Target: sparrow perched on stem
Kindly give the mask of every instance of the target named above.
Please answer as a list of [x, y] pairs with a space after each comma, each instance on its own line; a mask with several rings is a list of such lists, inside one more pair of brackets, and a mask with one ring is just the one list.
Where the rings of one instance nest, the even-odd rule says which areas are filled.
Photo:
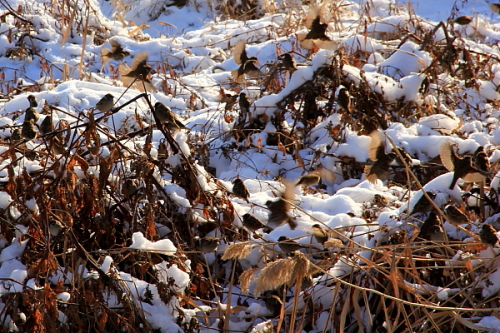
[[348, 89], [342, 85], [337, 88], [336, 92], [335, 96], [336, 94], [337, 105], [341, 107], [342, 109], [346, 111], [351, 112], [354, 110], [354, 107], [351, 96]]
[[497, 233], [494, 227], [490, 224], [483, 224], [481, 229], [479, 233], [480, 239], [482, 243], [493, 247], [495, 246], [499, 239], [497, 235]]
[[242, 180], [238, 178], [236, 178], [233, 182], [233, 194], [237, 197], [243, 199], [248, 203], [250, 203], [248, 199], [249, 197], [249, 192], [247, 188]]
[[182, 129], [188, 129], [177, 117], [170, 109], [169, 107], [160, 102], [156, 102], [154, 108], [154, 114], [162, 124], [166, 124], [167, 128], [171, 131], [174, 131]]
[[321, 23], [322, 19], [321, 20], [320, 10], [317, 5], [311, 5], [308, 12], [305, 23], [306, 28], [310, 30], [307, 34], [302, 33], [298, 34], [298, 39], [302, 47], [308, 49], [312, 49], [315, 43], [319, 48], [328, 49], [333, 49], [335, 45], [331, 39], [326, 35], [326, 31], [328, 28], [328, 23]]
[[25, 121], [22, 126], [21, 131], [21, 137], [27, 140], [33, 140], [35, 139], [37, 135], [37, 131], [33, 122], [34, 121]]
[[131, 54], [127, 51], [125, 51], [119, 42], [113, 39], [110, 39], [109, 41], [111, 45], [111, 50], [107, 49], [109, 48], [103, 47], [100, 52], [102, 64], [105, 65], [112, 59], [117, 60], [117, 61], [121, 60]]
[[210, 253], [215, 251], [220, 243], [220, 241], [218, 238], [210, 237], [199, 238], [199, 246], [198, 244], [199, 250], [203, 253]]
[[279, 54], [278, 58], [281, 62], [281, 66], [280, 69], [286, 71], [290, 72], [290, 76], [296, 69], [297, 71], [297, 64], [295, 60], [291, 54], [289, 53], [285, 53], [280, 55]]
[[[427, 197], [422, 193], [421, 197], [419, 199], [413, 207], [412, 211], [411, 209], [410, 215], [416, 214], [419, 213], [424, 214], [430, 212], [433, 208], [432, 204], [428, 201]], [[426, 190], [426, 194], [433, 200], [436, 198], [436, 194], [432, 192]]]
[[99, 100], [96, 104], [95, 109], [103, 113], [105, 113], [111, 110], [114, 104], [114, 97], [113, 95], [108, 93]]
[[242, 219], [243, 226], [247, 228], [250, 231], [254, 232], [259, 229], [263, 228], [267, 228], [267, 226], [262, 223], [259, 219], [252, 215], [248, 213], [247, 213], [243, 215], [243, 221]]
[[30, 106], [28, 107], [35, 108], [39, 105], [38, 104], [36, 100], [36, 97], [33, 95], [29, 95], [27, 98], [30, 104]]
[[134, 85], [138, 90], [143, 91], [145, 85], [147, 92], [157, 92], [157, 90], [152, 83], [149, 77], [153, 70], [151, 66], [147, 64], [149, 53], [145, 51], [138, 54], [134, 57], [131, 68], [126, 64], [120, 64], [119, 70], [123, 84], [128, 87], [135, 81]]
[[251, 103], [249, 98], [247, 97], [246, 93], [240, 93], [239, 96], [238, 102], [240, 109], [240, 114], [238, 123], [239, 122], [245, 122], [250, 111], [250, 107]]
[[389, 166], [395, 159], [397, 155], [393, 152], [386, 154], [385, 151], [385, 147], [382, 140], [382, 133], [377, 130], [370, 133], [371, 141], [369, 151], [369, 155], [370, 159], [375, 162], [371, 165], [365, 165], [364, 172], [368, 181], [374, 184], [377, 182], [377, 178], [383, 181], [387, 179], [389, 175]]
[[302, 245], [286, 236], [280, 236], [278, 239], [278, 244], [281, 250], [286, 253], [290, 253], [295, 251], [303, 247]]
[[311, 228], [314, 236], [317, 242], [321, 244], [323, 244], [328, 240], [329, 236], [329, 232], [321, 227], [320, 224], [313, 224]]
[[422, 239], [433, 240], [431, 239], [436, 230], [437, 232], [436, 227], [440, 229], [441, 229], [440, 224], [441, 226], [440, 220], [437, 214], [433, 212], [431, 212], [428, 217], [424, 222], [421, 227], [417, 237], [424, 238]]
[[446, 206], [443, 212], [445, 216], [447, 221], [451, 224], [455, 226], [458, 226], [464, 224], [469, 224], [471, 223], [466, 215], [456, 207], [451, 205], [447, 205], [449, 206]]
[[31, 95], [30, 94], [27, 98], [30, 104], [30, 105], [25, 111], [25, 113], [24, 122], [33, 120], [34, 123], [38, 122], [38, 121], [40, 117], [38, 113], [35, 109], [38, 105], [35, 96]]
[[441, 145], [440, 150], [440, 157], [443, 164], [448, 171], [453, 172], [453, 178], [451, 183], [449, 189], [453, 189], [455, 185], [459, 178], [461, 178], [467, 182], [482, 182], [488, 174], [481, 170], [480, 170], [473, 166], [473, 161], [470, 156], [463, 157], [459, 157], [454, 150], [453, 146], [451, 141], [447, 141]]
[[248, 57], [245, 49], [246, 47], [246, 42], [239, 40], [235, 45], [233, 49], [233, 57], [236, 64], [241, 66], [239, 68], [231, 71], [231, 74], [235, 82], [241, 84], [245, 82], [245, 74], [251, 77], [258, 77], [260, 72], [259, 68], [257, 67], [258, 63], [258, 59], [255, 57]]
[[265, 204], [270, 211], [269, 216], [268, 225], [274, 229], [286, 223], [288, 223], [292, 230], [297, 227], [297, 223], [288, 214], [291, 209], [291, 204], [289, 203], [293, 200], [294, 192], [294, 187], [293, 183], [285, 183], [285, 191], [281, 193], [281, 195], [277, 201], [272, 201], [268, 200]]

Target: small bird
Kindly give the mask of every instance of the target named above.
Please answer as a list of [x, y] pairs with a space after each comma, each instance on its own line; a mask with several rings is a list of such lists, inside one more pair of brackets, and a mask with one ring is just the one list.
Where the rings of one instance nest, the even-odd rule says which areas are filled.
[[302, 47], [308, 49], [312, 49], [315, 43], [317, 47], [325, 49], [333, 49], [335, 45], [330, 38], [326, 35], [326, 31], [328, 28], [328, 23], [321, 23], [320, 10], [317, 5], [311, 5], [308, 12], [305, 23], [306, 28], [310, 30], [307, 34], [302, 33], [298, 35], [298, 39]]
[[[425, 214], [431, 211], [433, 208], [432, 204], [428, 201], [427, 197], [422, 193], [421, 197], [419, 199], [413, 207], [412, 212], [411, 210], [410, 215], [416, 214], [418, 213]], [[436, 197], [436, 194], [430, 191], [426, 191], [426, 193], [433, 201]]]
[[285, 53], [280, 55], [279, 54], [278, 58], [281, 62], [281, 66], [280, 69], [286, 71], [290, 72], [290, 76], [291, 76], [293, 72], [297, 70], [297, 64], [295, 60], [290, 53]]
[[313, 234], [313, 235], [318, 243], [323, 244], [328, 240], [329, 236], [329, 235], [328, 231], [324, 229], [318, 224], [315, 224], [311, 226], [311, 227]]
[[44, 119], [39, 127], [39, 129], [40, 135], [44, 136], [55, 131], [53, 122], [52, 115], [46, 115]]
[[60, 221], [56, 220], [52, 220], [49, 225], [49, 231], [51, 235], [51, 236], [56, 237], [64, 228], [63, 224]]
[[160, 102], [156, 102], [154, 108], [154, 114], [162, 124], [166, 124], [167, 128], [171, 131], [174, 131], [182, 129], [188, 129], [177, 117], [170, 109], [169, 107]]
[[220, 99], [221, 104], [222, 103], [225, 103], [224, 111], [231, 111], [234, 106], [238, 101], [238, 94], [234, 95], [223, 93]]
[[236, 64], [241, 66], [239, 68], [231, 71], [231, 74], [235, 82], [241, 84], [245, 82], [245, 74], [251, 77], [258, 77], [260, 73], [259, 68], [255, 65], [258, 65], [258, 59], [255, 57], [248, 57], [246, 51], [246, 43], [240, 39], [235, 45], [233, 49], [233, 57]]
[[25, 111], [25, 113], [24, 122], [33, 120], [34, 123], [38, 122], [38, 121], [40, 117], [38, 113], [35, 109], [38, 105], [38, 104], [34, 95], [29, 95], [27, 98], [30, 104], [30, 105]]
[[122, 192], [125, 197], [131, 197], [137, 192], [139, 188], [135, 180], [130, 178], [127, 178], [124, 183], [122, 188]]
[[22, 135], [21, 134], [21, 129], [17, 128], [12, 132], [10, 139], [11, 143], [14, 143], [23, 139]]
[[102, 48], [100, 52], [102, 64], [105, 65], [112, 59], [119, 61], [126, 57], [130, 55], [130, 52], [124, 50], [120, 43], [113, 39], [110, 39], [109, 41], [111, 45], [111, 50], [105, 47]]
[[285, 191], [281, 193], [280, 198], [276, 201], [272, 201], [268, 200], [265, 204], [270, 211], [269, 215], [268, 224], [270, 227], [274, 229], [286, 223], [288, 223], [291, 229], [293, 230], [297, 227], [297, 223], [288, 214], [291, 209], [291, 204], [289, 203], [293, 200], [294, 192], [294, 188], [293, 183], [288, 183], [288, 181], [285, 185]]
[[488, 2], [488, 4], [490, 8], [490, 10], [497, 14], [500, 14], [500, 3], [492, 3]]
[[482, 243], [493, 247], [495, 246], [499, 239], [497, 235], [497, 233], [494, 227], [490, 224], [483, 224], [481, 229], [479, 233], [480, 239]]
[[470, 16], [465, 15], [463, 16], [458, 17], [453, 21], [456, 23], [460, 25], [467, 25], [472, 22], [473, 18]]
[[471, 157], [468, 156], [464, 157], [459, 157], [454, 150], [451, 141], [448, 140], [440, 146], [440, 157], [443, 164], [448, 171], [454, 172], [452, 182], [450, 185], [449, 189], [453, 189], [455, 185], [459, 178], [461, 178], [467, 182], [480, 182], [484, 181], [487, 174], [482, 171], [475, 168], [472, 164]]
[[242, 219], [243, 226], [247, 228], [250, 231], [254, 232], [259, 229], [263, 228], [267, 228], [267, 226], [262, 223], [259, 219], [252, 215], [248, 213], [247, 213], [243, 215], [243, 221]]
[[428, 240], [432, 241], [433, 242], [441, 242], [445, 241], [445, 237], [443, 228], [441, 226], [437, 225], [435, 226], [430, 227], [429, 236]]
[[238, 122], [246, 123], [247, 115], [248, 115], [250, 111], [250, 107], [251, 103], [249, 98], [247, 97], [246, 93], [240, 93], [239, 96], [238, 102], [240, 109], [240, 114]]
[[435, 233], [437, 227], [441, 228], [440, 227], [441, 223], [439, 218], [437, 214], [433, 212], [431, 212], [428, 217], [424, 222], [421, 227], [417, 237], [423, 238], [424, 239], [431, 240], [433, 233]]
[[337, 105], [341, 107], [342, 109], [346, 111], [351, 112], [354, 110], [354, 107], [352, 99], [348, 89], [342, 85], [337, 88], [335, 96], [336, 96]]
[[455, 226], [458, 226], [464, 224], [469, 224], [471, 223], [466, 215], [462, 212], [456, 207], [451, 205], [447, 205], [449, 206], [446, 206], [443, 212], [445, 216], [447, 221], [451, 224]]
[[295, 251], [303, 247], [302, 245], [286, 236], [280, 236], [278, 239], [278, 244], [281, 250], [286, 253], [290, 253]]
[[26, 109], [25, 114], [24, 121], [27, 122], [32, 121], [35, 123], [37, 123], [40, 117], [38, 113], [34, 108], [30, 107]]
[[144, 91], [143, 84], [148, 92], [157, 92], [157, 90], [152, 83], [149, 77], [153, 70], [151, 66], [147, 64], [149, 53], [145, 51], [138, 54], [134, 57], [131, 68], [126, 64], [120, 64], [119, 70], [123, 84], [127, 87], [131, 85], [135, 82], [135, 86], [139, 91]]
[[309, 186], [313, 185], [317, 183], [321, 180], [320, 172], [319, 171], [315, 171], [304, 175], [299, 178], [295, 185], [296, 186], [300, 185]]
[[269, 294], [264, 298], [265, 300], [265, 304], [266, 308], [270, 311], [273, 317], [276, 317], [280, 315], [283, 304], [283, 303], [280, 297], [274, 294]]
[[37, 135], [37, 131], [33, 122], [31, 121], [25, 121], [22, 126], [21, 131], [21, 137], [27, 140], [33, 140], [35, 139]]
[[379, 194], [375, 194], [373, 200], [374, 205], [376, 205], [379, 207], [384, 207], [388, 205], [390, 201], [389, 200], [387, 197]]
[[488, 156], [485, 151], [483, 146], [479, 146], [476, 150], [473, 155], [472, 162], [472, 166], [481, 172], [485, 174], [487, 174], [490, 172], [491, 166]]
[[250, 203], [249, 199], [248, 201], [249, 196], [249, 192], [247, 188], [242, 180], [238, 178], [236, 178], [233, 182], [233, 194], [237, 197], [243, 199], [248, 203]]
[[220, 241], [218, 238], [210, 237], [199, 238], [199, 250], [203, 253], [210, 253], [215, 251], [220, 243]]
[[393, 152], [386, 154], [385, 151], [385, 147], [382, 143], [382, 135], [380, 131], [376, 130], [370, 134], [371, 142], [369, 151], [369, 155], [370, 159], [375, 162], [371, 165], [365, 165], [364, 172], [368, 181], [374, 184], [376, 183], [378, 179], [383, 181], [387, 179], [389, 175], [389, 166], [395, 159], [397, 155]]
[[27, 98], [30, 104], [30, 106], [28, 107], [35, 108], [39, 105], [38, 104], [36, 100], [36, 97], [33, 95], [29, 95]]
[[113, 95], [108, 93], [99, 100], [96, 104], [95, 109], [103, 113], [105, 113], [109, 111], [113, 108], [114, 102], [114, 97]]

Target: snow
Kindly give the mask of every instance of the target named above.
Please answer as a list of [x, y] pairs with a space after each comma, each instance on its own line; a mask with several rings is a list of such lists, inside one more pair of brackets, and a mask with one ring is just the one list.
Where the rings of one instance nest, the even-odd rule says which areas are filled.
[[173, 255], [177, 250], [173, 243], [169, 239], [165, 239], [154, 242], [149, 241], [141, 232], [135, 232], [132, 236], [132, 243], [129, 248], [134, 249], [153, 252], [158, 252]]
[[[108, 177], [102, 203], [127, 212], [136, 225], [118, 218], [114, 222], [129, 233], [122, 248], [160, 256], [152, 267], [156, 278], [173, 290], [172, 304], [163, 304], [156, 286], [124, 271], [112, 251], [102, 250], [98, 268], [107, 276], [119, 276], [130, 287], [130, 295], [142, 308], [151, 326], [162, 332], [182, 332], [177, 322], [183, 309], [176, 295], [187, 294], [198, 270], [182, 253], [190, 250], [192, 238], [178, 245], [173, 236], [181, 228], [170, 221], [182, 213], [189, 235], [222, 237], [219, 227], [243, 237], [241, 217], [248, 212], [266, 223], [269, 211], [264, 204], [280, 195], [284, 180], [295, 180], [321, 165], [334, 173], [337, 179], [308, 187], [295, 187], [291, 215], [299, 225], [294, 231], [284, 224], [267, 234], [260, 230], [249, 240], [256, 245], [240, 263], [242, 268], [264, 267], [268, 260], [284, 255], [274, 243], [283, 235], [296, 239], [301, 245], [318, 244], [311, 236], [311, 226], [317, 224], [337, 230], [356, 251], [350, 254], [340, 253], [326, 270], [337, 278], [354, 272], [375, 254], [371, 249], [391, 237], [385, 228], [408, 230], [407, 214], [423, 194], [414, 183], [409, 191], [404, 169], [392, 163], [390, 181], [370, 183], [362, 173], [350, 172], [369, 163], [370, 136], [346, 125], [338, 135], [334, 129], [345, 121], [338, 105], [330, 112], [328, 98], [314, 100], [323, 113], [311, 129], [305, 120], [299, 118], [304, 106], [288, 99], [289, 105], [281, 105], [328, 64], [339, 63], [341, 70], [324, 80], [333, 86], [331, 100], [337, 97], [340, 85], [364, 86], [365, 92], [383, 95], [383, 107], [388, 126], [383, 132], [412, 157], [412, 167], [422, 175], [434, 174], [422, 185], [424, 190], [436, 193], [435, 203], [442, 208], [450, 203], [463, 204], [461, 180], [450, 190], [453, 173], [434, 168], [441, 145], [448, 139], [457, 145], [458, 154], [472, 154], [479, 145], [487, 147], [492, 165], [500, 161], [498, 118], [500, 67], [493, 60], [486, 71], [478, 71], [470, 82], [462, 77], [458, 64], [466, 64], [464, 50], [450, 70], [433, 74], [435, 57], [432, 48], [446, 48], [446, 35], [438, 28], [426, 48], [414, 37], [457, 15], [473, 15], [473, 22], [467, 26], [451, 25], [448, 32], [458, 35], [455, 45], [475, 56], [474, 63], [499, 58], [500, 16], [491, 14], [487, 3], [483, 0], [426, 2], [413, 0], [411, 16], [404, 3], [390, 0], [343, 1], [340, 23], [344, 27], [336, 32], [333, 21], [327, 34], [335, 40], [338, 49], [309, 52], [298, 45], [295, 32], [306, 31], [299, 20], [308, 8], [291, 5], [293, 1], [259, 1], [256, 11], [263, 14], [254, 20], [227, 19], [218, 13], [212, 1], [193, 1], [183, 9], [153, 1], [126, 0], [121, 2], [92, 0], [78, 6], [92, 8], [85, 47], [83, 33], [74, 30], [64, 38], [66, 26], [50, 15], [43, 0], [35, 0], [23, 16], [33, 22], [29, 47], [37, 51], [29, 58], [5, 57], [8, 50], [19, 47], [19, 30], [12, 15], [7, 15], [0, 27], [0, 54], [3, 60], [0, 109], [0, 136], [6, 145], [0, 146], [0, 212], [10, 224], [1, 229], [0, 277], [10, 281], [0, 284], [0, 294], [25, 291], [25, 285], [40, 288], [22, 259], [29, 242], [45, 238], [33, 225], [48, 223], [45, 205], [60, 214], [43, 190], [55, 184], [54, 177], [60, 171], [66, 183], [76, 175], [75, 194], [85, 193], [89, 174], [99, 180], [105, 166], [100, 159], [114, 160], [113, 168]], [[30, 93], [38, 99], [39, 125], [51, 114], [56, 127], [66, 123], [72, 126], [87, 123], [89, 111], [107, 92], [114, 95], [117, 108], [141, 93], [123, 86], [117, 73], [119, 61], [111, 60], [111, 67], [101, 65], [100, 50], [111, 47], [111, 37], [132, 54], [122, 60], [130, 65], [138, 52], [149, 51], [148, 62], [156, 72], [151, 79], [159, 92], [147, 94], [153, 106], [158, 100], [168, 106], [189, 129], [170, 132], [180, 151], [159, 161], [159, 147], [165, 136], [159, 129], [120, 141], [118, 158], [109, 140], [155, 125], [148, 103], [143, 97], [101, 120], [99, 138], [88, 139], [84, 126], [67, 131], [69, 156], [48, 154], [45, 140], [38, 138], [15, 147], [8, 141], [14, 130], [22, 125]], [[238, 68], [230, 51], [238, 40], [246, 40], [248, 56], [258, 56], [264, 77], [237, 86], [228, 72]], [[263, 126], [239, 142], [234, 136], [240, 106], [226, 112], [219, 96], [221, 90], [234, 95], [244, 91], [251, 101], [248, 119]], [[101, 279], [98, 272], [83, 263], [79, 270], [54, 269], [46, 278], [52, 284], [70, 285], [78, 278]], [[267, 90], [262, 84], [277, 61], [278, 54], [287, 52], [304, 65], [291, 75], [278, 72]], [[140, 203], [134, 208], [113, 193], [117, 189], [122, 189], [124, 176], [140, 180]], [[315, 299], [327, 309], [334, 303], [333, 289], [324, 285], [331, 279], [325, 274], [314, 278], [313, 291], [325, 293]], [[494, 296], [500, 289], [500, 270], [491, 265], [486, 282], [478, 283], [483, 297]], [[160, 187], [145, 183], [131, 162], [150, 156], [154, 161], [149, 170]], [[268, 321], [254, 322], [230, 318], [230, 330], [264, 332]], [[74, 147], [87, 139], [83, 146], [101, 145], [97, 154], [86, 154], [87, 167], [68, 157], [85, 152]], [[242, 178], [250, 193], [250, 203], [231, 195], [233, 179]], [[283, 139], [277, 145], [266, 144], [282, 126], [301, 146], [293, 147]], [[327, 312], [320, 312], [314, 327], [318, 331], [328, 331], [332, 321]], [[261, 301], [253, 298], [245, 312], [269, 313]], [[154, 206], [160, 212], [153, 223], [137, 212]], [[497, 329], [498, 318], [483, 316], [477, 325]], [[436, 297], [443, 302], [449, 299], [454, 289], [437, 287]], [[467, 235], [445, 222], [447, 235], [465, 240]], [[479, 266], [487, 256], [482, 251], [466, 250]], [[500, 174], [495, 168], [489, 187], [500, 189]], [[149, 202], [147, 189], [162, 194], [160, 202]], [[218, 331], [217, 320], [210, 320], [201, 331]], [[189, 169], [193, 176], [185, 180], [172, 170]], [[159, 237], [153, 241], [148, 235], [144, 226], [156, 228]], [[373, 203], [377, 194], [388, 199], [386, 208]], [[30, 187], [30, 181], [44, 174], [43, 186]], [[68, 224], [62, 239], [81, 227]], [[71, 293], [58, 291], [60, 301], [69, 302]], [[430, 79], [429, 94], [420, 90], [425, 78]], [[5, 315], [3, 326], [15, 328], [13, 319]], [[109, 295], [108, 304], [119, 305], [119, 296]], [[25, 1], [11, 0], [12, 8], [25, 7]], [[217, 254], [206, 254], [208, 263], [218, 263]], [[413, 289], [426, 290], [426, 285], [407, 282]], [[218, 252], [232, 244], [224, 239]], [[66, 314], [59, 312], [60, 322], [67, 322]], [[39, 153], [35, 159], [27, 155], [28, 150]], [[283, 28], [291, 18], [292, 26], [288, 32]], [[264, 10], [265, 2], [278, 10]], [[270, 122], [282, 112], [280, 122]], [[386, 153], [393, 147], [385, 140]], [[153, 299], [143, 301], [150, 290]], [[199, 188], [198, 196], [193, 197], [193, 188]], [[367, 7], [373, 15], [367, 21]], [[14, 95], [7, 87], [16, 87]], [[149, 143], [149, 155], [143, 152]], [[359, 125], [356, 119], [348, 125]]]

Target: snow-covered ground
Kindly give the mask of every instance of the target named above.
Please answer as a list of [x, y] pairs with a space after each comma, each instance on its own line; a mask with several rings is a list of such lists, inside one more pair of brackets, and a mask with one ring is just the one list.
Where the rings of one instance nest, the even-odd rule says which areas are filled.
[[[287, 318], [296, 308], [294, 328], [312, 332], [339, 331], [342, 309], [356, 303], [345, 325], [383, 326], [389, 331], [390, 321], [366, 310], [373, 290], [382, 290], [375, 280], [387, 279], [419, 300], [395, 292], [389, 296], [424, 305], [430, 311], [438, 306], [458, 308], [452, 320], [473, 329], [499, 332], [498, 303], [457, 298], [460, 290], [496, 299], [500, 286], [498, 248], [477, 246], [482, 223], [500, 227], [493, 209], [486, 208], [486, 218], [471, 213], [462, 180], [449, 190], [453, 175], [440, 165], [439, 148], [450, 139], [462, 154], [473, 154], [478, 146], [484, 146], [492, 166], [491, 182], [487, 182], [487, 196], [498, 190], [500, 176], [495, 176], [499, 153], [500, 18], [485, 1], [414, 1], [409, 4], [384, 0], [327, 2], [328, 36], [334, 41], [335, 49], [306, 50], [297, 41], [297, 33], [307, 32], [303, 22], [309, 8], [298, 1], [258, 1], [255, 19], [228, 19], [221, 7], [249, 1], [192, 1], [182, 9], [160, 1], [116, 1], [56, 2], [9, 0], [9, 9], [1, 2], [0, 48], [1, 62], [0, 144], [1, 214], [0, 295], [47, 291], [57, 294], [52, 313], [60, 327], [76, 328], [71, 312], [93, 282], [110, 277], [121, 284], [93, 289], [94, 294], [103, 293], [89, 308], [103, 301], [103, 307], [81, 316], [97, 316], [103, 332], [113, 326], [102, 318], [103, 309], [130, 309], [127, 299], [143, 312], [149, 329], [164, 332], [220, 331], [270, 332], [269, 325], [290, 328], [290, 320], [271, 319], [264, 297], [256, 294], [273, 263], [297, 272], [304, 256], [309, 270], [302, 274], [313, 281], [302, 291], [290, 286], [282, 297]], [[422, 194], [417, 184], [397, 161], [391, 163], [389, 181], [369, 182], [363, 173], [363, 165], [370, 165], [370, 127], [363, 101], [370, 101], [386, 153], [394, 150], [391, 141], [411, 156], [411, 167], [424, 189], [437, 195], [434, 201], [441, 210], [450, 203], [461, 208], [473, 223], [464, 231], [442, 220], [447, 239], [460, 243], [435, 256], [419, 248], [413, 255], [438, 261], [421, 275], [439, 270], [447, 279], [411, 279], [384, 266], [394, 257], [404, 261], [401, 249], [414, 241], [426, 215], [408, 216]], [[91, 111], [105, 94], [113, 94], [118, 108], [142, 92], [122, 86], [118, 69], [120, 61], [101, 62], [101, 49], [111, 47], [110, 38], [131, 53], [121, 61], [131, 64], [134, 56], [147, 50], [154, 73], [150, 79], [158, 91], [148, 94], [152, 106], [158, 101], [169, 107], [190, 130], [159, 131], [147, 100], [142, 97], [92, 125]], [[247, 212], [267, 224], [269, 217], [268, 203], [283, 193], [286, 182], [323, 168], [321, 185], [294, 186], [289, 214], [298, 225], [294, 230], [286, 223], [268, 232], [246, 233], [241, 219]], [[16, 145], [8, 139], [23, 125], [28, 94], [37, 97], [40, 127], [46, 117], [52, 116], [56, 130], [62, 130], [65, 153], [50, 153], [49, 135]], [[245, 41], [247, 54], [258, 58], [262, 76], [237, 85], [230, 72], [238, 68], [231, 51], [239, 40]], [[23, 314], [27, 324], [44, 322], [27, 302], [14, 311], [8, 297], [0, 302], [2, 324], [11, 331], [23, 330]], [[235, 130], [241, 114], [239, 103], [227, 110], [221, 96], [246, 93], [251, 103], [242, 131]], [[233, 260], [220, 260], [224, 250], [241, 242], [252, 248], [233, 268]], [[281, 236], [291, 237], [304, 246], [301, 254], [289, 257], [276, 245]], [[341, 242], [325, 251], [312, 234], [316, 223]], [[355, 110], [349, 115], [336, 102], [340, 84], [350, 89]], [[219, 237], [218, 253], [200, 253], [195, 237]], [[278, 55], [289, 52], [300, 65], [291, 77], [280, 69]], [[248, 202], [231, 194], [234, 178], [242, 179], [250, 194]], [[246, 271], [256, 275], [247, 291], [234, 276]], [[126, 179], [133, 178], [139, 192], [124, 197]], [[458, 16], [471, 15], [473, 22], [462, 26], [450, 22]], [[63, 224], [59, 233], [49, 234], [54, 220]], [[137, 253], [144, 255], [135, 266], [126, 264]], [[421, 333], [433, 326], [419, 318]], [[218, 279], [208, 282], [206, 264]], [[217, 294], [199, 290], [201, 286], [217, 290]], [[69, 260], [70, 255], [83, 261], [77, 265]], [[114, 215], [109, 207], [128, 212]], [[428, 35], [441, 20], [445, 25]], [[471, 317], [471, 306], [482, 309]], [[362, 292], [349, 283], [368, 289]]]

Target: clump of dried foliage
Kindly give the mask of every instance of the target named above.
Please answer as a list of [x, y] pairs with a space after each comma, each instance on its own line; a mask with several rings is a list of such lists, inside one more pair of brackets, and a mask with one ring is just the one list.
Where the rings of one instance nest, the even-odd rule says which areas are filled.
[[[191, 144], [189, 152], [183, 151], [170, 132], [159, 124], [165, 139], [162, 154], [156, 157], [151, 156], [152, 125], [143, 124], [135, 131], [118, 136], [112, 135], [97, 122], [89, 122], [77, 132], [70, 125], [62, 123], [50, 133], [40, 138], [40, 147], [30, 148], [24, 143], [3, 141], [1, 158], [10, 161], [3, 169], [9, 173], [0, 184], [0, 190], [13, 198], [8, 208], [0, 211], [1, 239], [3, 248], [17, 244], [21, 262], [27, 269], [29, 283], [22, 285], [12, 278], [2, 276], [1, 319], [11, 318], [21, 332], [155, 332], [143, 304], [153, 304], [153, 293], [138, 294], [132, 287], [135, 280], [143, 281], [158, 292], [161, 302], [168, 305], [174, 320], [184, 332], [197, 332], [219, 320], [218, 329], [229, 332], [229, 323], [255, 299], [269, 310], [264, 319], [274, 318], [270, 325], [277, 331], [311, 331], [318, 321], [324, 323], [324, 332], [473, 332], [481, 329], [477, 323], [483, 316], [498, 312], [498, 295], [483, 297], [482, 288], [499, 265], [494, 258], [477, 264], [467, 255], [484, 249], [484, 245], [459, 241], [437, 242], [415, 237], [415, 229], [381, 229], [372, 233], [378, 240], [374, 248], [365, 248], [353, 240], [355, 228], [334, 230], [324, 249], [306, 250], [277, 258], [274, 244], [256, 243], [256, 237], [235, 226], [236, 213], [229, 193], [212, 174], [206, 146]], [[329, 134], [335, 142], [344, 142], [347, 128], [364, 135], [395, 122], [411, 123], [426, 115], [437, 114], [439, 110], [403, 100], [389, 102], [384, 94], [375, 92], [366, 78], [356, 83], [343, 70], [344, 65], [361, 66], [365, 63], [364, 54], [339, 50], [332, 62], [316, 71], [313, 77], [281, 100], [274, 115], [253, 114], [251, 121], [231, 133], [238, 151], [271, 146], [294, 158], [299, 166], [304, 167], [300, 152], [314, 142], [314, 128], [332, 114], [341, 113], [341, 122], [328, 124]], [[489, 76], [491, 63], [499, 59], [465, 49], [458, 39], [449, 37], [445, 45], [432, 45], [430, 37], [439, 30], [449, 31], [445, 23], [431, 31], [418, 29], [410, 37], [436, 59], [423, 73], [422, 95], [435, 94], [452, 108], [454, 98], [461, 98], [455, 85], [429, 91], [429, 84], [438, 85], [438, 75], [445, 73], [464, 81], [468, 87], [474, 87], [477, 74]], [[423, 163], [410, 169], [402, 165], [392, 168], [392, 184], [413, 191], [446, 170], [438, 163]], [[219, 1], [217, 10], [231, 18], [249, 20], [264, 14], [258, 1]], [[89, 31], [84, 19], [91, 9], [72, 14], [69, 2], [53, 2], [59, 5], [60, 32], [67, 37], [74, 31]], [[34, 57], [38, 50], [30, 46], [30, 21], [22, 18], [22, 10], [13, 9], [19, 26], [16, 47], [9, 50], [8, 57]], [[179, 250], [175, 255], [131, 249], [132, 235], [139, 231], [150, 241], [169, 238]], [[229, 246], [209, 266], [198, 248], [195, 236], [203, 237], [214, 232]], [[181, 296], [173, 279], [165, 281], [155, 266], [161, 263], [177, 266], [189, 275], [189, 285]], [[165, 189], [160, 179], [165, 174], [185, 192], [185, 197], [197, 211], [185, 209]], [[345, 156], [336, 159], [345, 179], [361, 177], [364, 165]], [[341, 84], [348, 89], [355, 107], [351, 112], [340, 107], [334, 93]], [[262, 84], [263, 92], [276, 92], [283, 88], [283, 79], [275, 70]], [[269, 121], [277, 130], [267, 136], [267, 142], [249, 143], [251, 134], [263, 130]], [[243, 261], [256, 251], [262, 258], [262, 266], [244, 269]], [[375, 220], [381, 207], [368, 203], [363, 217], [368, 224]], [[138, 136], [145, 136], [147, 144], [132, 151], [123, 143]], [[45, 168], [32, 170], [18, 163], [24, 157], [38, 160]], [[13, 81], [2, 81], [4, 95], [14, 96], [17, 92]], [[177, 155], [181, 162], [175, 168], [165, 162], [166, 157]], [[67, 149], [54, 155], [54, 142], [62, 142]], [[284, 117], [291, 117], [296, 124], [290, 128], [283, 128]], [[239, 305], [223, 309], [212, 300]], [[246, 321], [258, 323], [252, 311], [247, 311]], [[113, 263], [110, 270], [101, 269], [108, 256]], [[110, 151], [106, 157], [98, 153], [103, 145]], [[263, 298], [278, 300], [278, 310]], [[212, 311], [200, 311], [200, 303], [211, 306]], [[145, 99], [153, 113], [153, 107], [145, 93], [137, 97]], [[66, 302], [58, 297], [62, 292], [71, 295]], [[187, 309], [199, 311], [197, 316], [186, 315]], [[184, 6], [184, 1], [174, 1], [169, 5]], [[340, 262], [344, 272], [333, 270]], [[190, 97], [194, 103], [199, 97], [194, 93]], [[54, 64], [46, 64], [47, 73]], [[61, 18], [76, 17], [70, 22]], [[407, 177], [410, 170], [416, 178]], [[317, 160], [325, 153], [317, 152]]]

